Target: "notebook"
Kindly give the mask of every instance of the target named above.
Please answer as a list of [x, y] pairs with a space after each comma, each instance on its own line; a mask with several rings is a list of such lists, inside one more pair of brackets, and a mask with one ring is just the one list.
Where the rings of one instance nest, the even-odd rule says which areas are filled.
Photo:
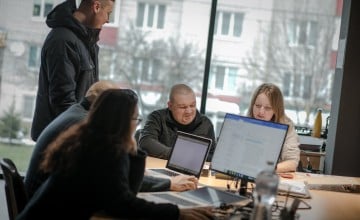
[[178, 131], [176, 139], [173, 146], [168, 160], [165, 168], [155, 168], [147, 169], [147, 174], [150, 175], [169, 178], [169, 177], [181, 174], [192, 175], [198, 178], [200, 177], [202, 169], [206, 159], [212, 143], [212, 140], [208, 138], [188, 133]]
[[280, 182], [278, 188], [278, 194], [281, 195], [287, 195], [295, 197], [304, 198], [311, 198], [311, 195], [309, 191], [307, 183], [303, 180], [290, 179], [286, 179], [280, 178]]
[[180, 208], [201, 207], [205, 207], [210, 206], [217, 207], [223, 204], [235, 204], [238, 206], [244, 206], [248, 204], [252, 201], [248, 198], [235, 193], [222, 190], [211, 187], [202, 187], [197, 189], [181, 192], [169, 192], [171, 191], [163, 192], [141, 193], [138, 194], [138, 197], [142, 198], [148, 201], [151, 201], [157, 203], [170, 203], [178, 205]]

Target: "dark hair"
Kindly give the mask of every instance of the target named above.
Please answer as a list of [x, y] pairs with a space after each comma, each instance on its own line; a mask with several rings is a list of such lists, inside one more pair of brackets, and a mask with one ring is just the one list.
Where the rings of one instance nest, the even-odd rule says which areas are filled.
[[68, 171], [74, 167], [79, 167], [82, 160], [86, 158], [96, 158], [99, 154], [118, 155], [124, 152], [131, 152], [129, 151], [137, 146], [134, 143], [130, 127], [133, 115], [137, 106], [138, 98], [134, 91], [127, 89], [108, 89], [100, 94], [91, 107], [87, 118], [83, 121], [72, 126], [57, 137], [50, 145], [44, 153], [44, 159], [40, 166], [44, 172], [51, 172], [57, 170]]
[[130, 128], [130, 123], [136, 107], [138, 101], [138, 97], [132, 90], [126, 89], [121, 90], [119, 89], [108, 89], [101, 94], [95, 103], [91, 107], [88, 119], [88, 124], [89, 132], [95, 132], [98, 136], [100, 131], [100, 133], [107, 136], [110, 141], [115, 142], [119, 142], [127, 144], [131, 144], [129, 139], [132, 136]]

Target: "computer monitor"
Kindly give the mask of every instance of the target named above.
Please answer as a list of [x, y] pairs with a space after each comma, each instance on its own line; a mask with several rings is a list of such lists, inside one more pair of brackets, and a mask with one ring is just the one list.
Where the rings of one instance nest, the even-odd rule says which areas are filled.
[[267, 121], [260, 120], [253, 118], [227, 113], [226, 113], [213, 156], [211, 164], [211, 169], [217, 172], [223, 173], [241, 181], [243, 186], [249, 181], [254, 182], [258, 173], [266, 168], [270, 168], [268, 162], [272, 162], [272, 168], [275, 169], [278, 160], [284, 143], [288, 128], [288, 125]]

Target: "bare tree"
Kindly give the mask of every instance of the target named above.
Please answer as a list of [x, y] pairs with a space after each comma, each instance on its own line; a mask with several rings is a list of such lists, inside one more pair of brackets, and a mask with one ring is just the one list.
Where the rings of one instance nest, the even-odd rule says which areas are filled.
[[[204, 51], [200, 50], [197, 45], [191, 42], [186, 42], [179, 37], [172, 37], [165, 39], [152, 39], [151, 32], [147, 32], [138, 29], [132, 25], [129, 29], [119, 41], [118, 45], [115, 51], [116, 55], [115, 64], [116, 73], [115, 80], [126, 83], [136, 90], [140, 98], [140, 104], [145, 115], [159, 106], [165, 106], [168, 96], [169, 91], [172, 85], [178, 83], [186, 83], [193, 87], [195, 91], [201, 91], [204, 59]], [[151, 92], [157, 93], [159, 97], [155, 103], [149, 104], [144, 100], [142, 95]]]
[[252, 51], [244, 62], [246, 70], [251, 74], [252, 79], [267, 82], [273, 82], [279, 85], [282, 89], [287, 101], [286, 107], [297, 111], [298, 112], [302, 110], [306, 112], [306, 124], [309, 120], [309, 116], [316, 108], [326, 106], [331, 96], [329, 89], [329, 79], [332, 80], [333, 72], [331, 68], [331, 57], [333, 41], [336, 29], [336, 18], [334, 14], [334, 5], [327, 6], [322, 14], [312, 12], [312, 8], [316, 7], [320, 7], [322, 1], [313, 1], [310, 5], [304, 1], [274, 1], [274, 5], [273, 16], [270, 23], [270, 28], [265, 27], [259, 36]]

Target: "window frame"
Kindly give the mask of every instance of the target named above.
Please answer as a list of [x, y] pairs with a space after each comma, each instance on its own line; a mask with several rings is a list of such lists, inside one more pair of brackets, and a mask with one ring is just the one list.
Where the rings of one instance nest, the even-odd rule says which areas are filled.
[[[43, 21], [45, 20], [47, 15], [45, 9], [45, 6], [47, 2], [52, 2], [52, 6], [50, 10], [47, 13], [48, 13], [55, 7], [56, 3], [56, 1], [55, 0], [33, 0], [32, 5], [33, 6], [32, 9], [31, 19], [35, 21]], [[34, 13], [35, 1], [39, 1], [40, 3], [40, 8], [39, 15], [34, 15]]]
[[[210, 89], [219, 90], [226, 92], [232, 91], [237, 88], [236, 87], [236, 82], [229, 82], [231, 81], [229, 80], [234, 78], [236, 81], [237, 77], [235, 76], [239, 76], [239, 69], [238, 67], [225, 65], [220, 64], [216, 64], [211, 68], [211, 72], [209, 86]], [[218, 85], [219, 74], [221, 74], [222, 87], [220, 88]]]
[[[39, 70], [41, 61], [41, 46], [35, 45], [33, 44], [29, 46], [28, 59], [27, 65], [30, 70]], [[32, 51], [34, 51], [36, 56], [35, 60], [33, 60], [33, 56]], [[35, 65], [29, 65], [33, 62], [35, 62]]]
[[[302, 46], [310, 48], [315, 48], [317, 43], [316, 42], [317, 37], [318, 33], [317, 32], [318, 28], [317, 27], [318, 23], [316, 21], [310, 20], [301, 20], [292, 19], [288, 22], [287, 33], [287, 37], [288, 45], [291, 47], [298, 47]], [[300, 39], [304, 38], [304, 40]], [[300, 41], [305, 41], [303, 42]]]
[[[217, 10], [216, 14], [214, 30], [214, 35], [218, 38], [229, 38], [240, 39], [242, 36], [244, 21], [245, 13], [240, 11], [234, 12], [236, 11], [221, 10]], [[227, 34], [223, 34], [224, 28], [224, 14], [229, 14], [229, 20]], [[236, 27], [240, 28], [239, 34], [237, 37], [235, 34], [236, 30]], [[241, 20], [242, 21], [236, 22], [236, 20], [237, 14]]]
[[[136, 13], [135, 24], [137, 28], [145, 30], [166, 30], [166, 13], [167, 5], [164, 3], [153, 3], [141, 1], [138, 1], [137, 4], [136, 9]], [[139, 11], [139, 7], [141, 4], [144, 6], [143, 10], [140, 16]], [[152, 15], [150, 18], [149, 15], [151, 7], [153, 7]], [[161, 6], [163, 9], [163, 13], [161, 17], [160, 18]], [[149, 25], [149, 24], [150, 19], [152, 24]], [[141, 21], [138, 19], [142, 19]]]

